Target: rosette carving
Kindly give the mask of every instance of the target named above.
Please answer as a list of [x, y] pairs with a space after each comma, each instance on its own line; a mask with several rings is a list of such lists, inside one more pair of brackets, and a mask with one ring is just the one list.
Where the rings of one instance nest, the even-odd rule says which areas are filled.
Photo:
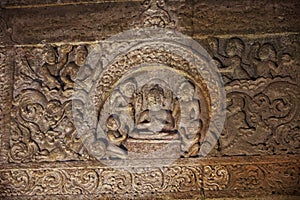
[[204, 190], [221, 190], [225, 189], [228, 185], [229, 179], [229, 174], [228, 169], [224, 166], [204, 166], [203, 181], [203, 186]]

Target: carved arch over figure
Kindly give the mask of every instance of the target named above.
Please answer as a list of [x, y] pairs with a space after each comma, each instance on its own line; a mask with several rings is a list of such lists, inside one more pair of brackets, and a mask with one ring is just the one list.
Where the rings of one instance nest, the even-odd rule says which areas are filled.
[[[116, 52], [110, 49], [111, 55], [105, 55], [97, 53], [101, 61], [93, 62], [98, 64], [95, 70], [95, 75], [86, 82], [94, 83], [90, 88], [77, 88], [79, 92], [81, 89], [89, 92], [89, 96], [86, 104], [92, 106], [89, 108], [95, 109], [93, 120], [87, 127], [93, 127], [98, 126], [97, 130], [103, 130], [104, 124], [99, 125], [94, 119], [100, 120], [101, 113], [106, 103], [113, 92], [117, 88], [121, 80], [140, 70], [160, 66], [175, 73], [185, 78], [190, 81], [197, 92], [197, 96], [201, 104], [199, 109], [203, 114], [199, 128], [201, 125], [201, 137], [195, 138], [189, 138], [195, 142], [186, 142], [192, 146], [196, 143], [205, 144], [201, 151], [199, 145], [193, 149], [194, 153], [187, 153], [186, 156], [198, 156], [200, 150], [201, 154], [206, 154], [216, 142], [219, 132], [222, 128], [212, 119], [223, 119], [222, 112], [224, 109], [225, 102], [221, 102], [224, 97], [224, 93], [221, 79], [210, 57], [202, 47], [198, 52], [194, 49], [198, 45], [185, 38], [185, 40], [174, 38], [173, 40], [159, 41], [139, 41], [139, 39], [125, 43], [122, 37], [117, 37], [113, 47], [109, 43], [104, 45], [106, 47], [115, 48]], [[176, 120], [171, 112], [168, 122], [170, 124], [172, 120]], [[158, 84], [156, 89], [162, 90], [161, 95], [164, 95], [164, 89]], [[96, 132], [89, 137], [101, 138]], [[206, 133], [214, 135], [209, 137], [205, 139]], [[95, 47], [100, 50], [104, 47], [102, 46]], [[189, 146], [184, 148], [188, 152], [190, 148]], [[105, 133], [99, 134], [105, 138]], [[174, 128], [179, 125], [175, 123]], [[172, 98], [177, 99], [176, 95]], [[212, 127], [213, 131], [208, 128]], [[121, 43], [116, 45], [119, 41]], [[155, 68], [159, 71], [161, 69]], [[178, 90], [174, 88], [174, 91]]]

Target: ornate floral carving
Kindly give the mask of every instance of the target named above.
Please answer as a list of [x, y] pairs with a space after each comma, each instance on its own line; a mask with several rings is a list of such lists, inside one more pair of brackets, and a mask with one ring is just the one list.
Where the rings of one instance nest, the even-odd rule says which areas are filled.
[[[220, 149], [223, 154], [231, 155], [244, 154], [272, 154], [295, 153], [299, 153], [299, 130], [296, 124], [299, 123], [299, 94], [296, 83], [292, 82], [289, 78], [281, 79], [283, 78], [265, 79], [262, 78], [255, 81], [239, 81], [233, 82], [227, 86], [227, 96], [228, 104], [227, 108], [228, 112], [223, 133], [220, 138]], [[257, 89], [253, 90], [254, 86]]]
[[299, 166], [295, 163], [282, 162], [282, 163], [271, 163], [256, 165], [249, 164], [241, 165], [228, 165], [228, 169], [230, 172], [230, 181], [228, 185], [227, 190], [236, 190], [239, 194], [244, 190], [256, 191], [257, 190], [264, 190], [264, 193], [271, 194], [299, 194], [299, 187], [298, 185], [299, 181], [299, 177], [295, 174], [299, 173]]
[[133, 188], [137, 191], [141, 192], [146, 191], [156, 191], [158, 192], [162, 190], [165, 184], [164, 185], [165, 177], [164, 172], [159, 168], [138, 168], [133, 170], [135, 175], [133, 181]]
[[200, 180], [201, 176], [201, 171], [200, 167], [184, 166], [173, 167], [155, 168], [111, 169], [93, 166], [93, 167], [89, 169], [79, 168], [75, 169], [71, 168], [33, 169], [24, 169], [16, 171], [4, 170], [0, 171], [0, 184], [1, 196], [13, 195], [12, 196], [23, 194], [24, 195], [42, 195], [43, 193], [52, 194], [67, 194], [71, 195], [78, 194], [92, 194], [123, 195], [129, 192], [138, 195], [144, 193], [159, 192], [157, 193], [179, 191], [186, 192], [200, 189], [201, 184]]
[[227, 187], [229, 180], [229, 173], [225, 166], [204, 166], [204, 170], [203, 185], [204, 190], [221, 190]]
[[145, 0], [142, 4], [144, 8], [145, 9], [141, 15], [137, 26], [140, 27], [151, 27], [170, 28], [174, 28], [176, 23], [170, 12], [169, 12], [165, 6], [165, 0]]
[[196, 190], [200, 190], [202, 186], [202, 177], [203, 171], [202, 167], [198, 166], [191, 167], [187, 166], [182, 167], [180, 166], [176, 166], [174, 167], [167, 167], [164, 169], [165, 181], [167, 185], [166, 190], [166, 192], [184, 192]]
[[172, 166], [165, 166], [159, 167], [154, 165], [150, 167], [131, 167], [125, 166], [121, 169], [104, 167], [88, 161], [89, 168], [77, 166], [69, 167], [70, 163], [58, 166], [54, 163], [48, 164], [48, 168], [36, 167], [20, 169], [15, 169], [11, 167], [5, 167], [0, 170], [0, 197], [27, 195], [38, 196], [46, 193], [49, 195], [82, 195], [93, 196], [98, 195], [110, 197], [125, 197], [129, 194], [138, 198], [154, 193], [159, 195], [162, 194], [181, 193], [185, 195], [189, 194], [193, 197], [200, 197], [204, 195], [209, 198], [211, 194], [221, 197], [234, 194], [241, 197], [251, 191], [263, 189], [265, 195], [273, 193], [282, 194], [294, 194], [297, 192], [299, 180], [299, 160], [296, 156], [286, 159], [284, 162], [279, 155], [274, 162], [274, 157], [265, 157], [245, 158], [241, 157], [233, 158], [220, 158], [213, 160], [221, 164], [211, 164], [209, 160], [203, 161], [203, 159], [187, 159], [183, 162], [177, 163]]
[[42, 161], [74, 159], [83, 159], [81, 152], [83, 147], [81, 142], [76, 135], [76, 130], [73, 124], [71, 95], [73, 90], [73, 84], [78, 68], [82, 65], [87, 53], [86, 47], [82, 46], [73, 47], [69, 45], [63, 45], [58, 47], [50, 46], [46, 46], [42, 49], [38, 48], [31, 49], [35, 54], [30, 53], [29, 50], [17, 49], [16, 70], [14, 75], [15, 85], [12, 115], [13, 119], [11, 123], [10, 150], [10, 161], [15, 162]]

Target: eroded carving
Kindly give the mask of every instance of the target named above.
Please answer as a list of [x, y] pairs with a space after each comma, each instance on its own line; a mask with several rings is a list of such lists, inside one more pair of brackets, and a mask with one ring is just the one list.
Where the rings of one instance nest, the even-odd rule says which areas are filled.
[[174, 19], [172, 18], [170, 13], [169, 13], [165, 7], [165, 0], [145, 0], [143, 3], [145, 10], [141, 15], [142, 27], [151, 27], [170, 28], [174, 28], [176, 23]]
[[[73, 84], [75, 76], [86, 55], [86, 48], [82, 46], [73, 47], [69, 45], [63, 45], [58, 47], [50, 46], [46, 46], [42, 49], [34, 49], [35, 56], [29, 53], [18, 48], [17, 65], [15, 75], [15, 85], [12, 116], [14, 120], [10, 123], [12, 128], [10, 139], [10, 161], [15, 162], [41, 161], [77, 159], [86, 159], [83, 152], [82, 143], [76, 134], [76, 130], [72, 118], [72, 105], [71, 96], [73, 89]], [[32, 55], [38, 60], [31, 60]]]
[[7, 23], [0, 15], [0, 45], [10, 45], [15, 43], [15, 41], [13, 41], [12, 36], [12, 28], [10, 27], [8, 27]]
[[200, 110], [200, 105], [199, 100], [195, 98], [195, 90], [194, 85], [189, 82], [183, 82], [178, 89], [177, 95], [178, 93], [179, 103], [181, 108], [180, 113], [180, 119], [179, 132], [182, 142], [181, 148], [184, 153], [185, 157], [197, 156], [200, 146], [201, 129]]
[[229, 173], [226, 167], [224, 166], [204, 166], [204, 171], [203, 186], [205, 190], [221, 190], [227, 187], [229, 182]]
[[[126, 158], [126, 150], [136, 150], [136, 148], [143, 148], [147, 152], [146, 146], [153, 142], [153, 150], [157, 149], [154, 144], [176, 142], [179, 150], [181, 147], [182, 156], [187, 157], [197, 156], [199, 152], [201, 133], [201, 121], [199, 97], [194, 84], [188, 81], [184, 81], [176, 86], [174, 91], [162, 80], [155, 78], [141, 85], [139, 85], [135, 79], [140, 77], [136, 74], [135, 78], [131, 77], [123, 81], [112, 94], [108, 101], [110, 105], [104, 104], [104, 113], [109, 112], [111, 115], [107, 116], [105, 124], [107, 127], [107, 143], [119, 148], [115, 149], [121, 154], [115, 157]], [[134, 148], [129, 146], [138, 141], [140, 144]], [[107, 145], [107, 154], [109, 154], [110, 145]], [[99, 124], [104, 124], [100, 120]], [[101, 117], [105, 119], [104, 114]], [[114, 126], [111, 125], [113, 121]]]
[[238, 159], [231, 158], [233, 164], [227, 163], [227, 158], [218, 158], [217, 162], [222, 164], [209, 164], [197, 159], [189, 159], [184, 163], [176, 163], [176, 166], [169, 166], [159, 167], [155, 166], [147, 167], [128, 167], [124, 166], [122, 169], [114, 168], [102, 167], [93, 163], [89, 163], [89, 167], [68, 167], [69, 163], [59, 166], [53, 163], [46, 168], [40, 168], [36, 167], [21, 169], [2, 168], [0, 171], [0, 183], [1, 197], [28, 195], [42, 195], [46, 193], [49, 195], [100, 195], [110, 197], [125, 197], [129, 190], [131, 196], [141, 197], [144, 195], [153, 193], [162, 194], [178, 192], [182, 193], [196, 191], [193, 195], [195, 197], [205, 194], [205, 196], [215, 195], [220, 196], [226, 195], [231, 196], [233, 192], [235, 195], [242, 196], [246, 195], [250, 191], [264, 190], [264, 194], [280, 193], [278, 194], [297, 194], [299, 179], [297, 175], [299, 172], [299, 159], [295, 156], [282, 161], [283, 156], [277, 156], [275, 161], [270, 157], [243, 158], [239, 157]]
[[[249, 155], [258, 154], [282, 154], [287, 152], [292, 153], [299, 153], [299, 130], [296, 124], [300, 122], [298, 113], [299, 107], [299, 92], [295, 83], [290, 81], [290, 79], [274, 78], [276, 79], [260, 79], [252, 83], [245, 81], [234, 82], [227, 87], [228, 112], [223, 133], [220, 138], [220, 147], [222, 153], [230, 155], [245, 154]], [[256, 90], [251, 91], [248, 90], [253, 87], [256, 87]], [[283, 132], [283, 129], [288, 130]]]
[[288, 53], [283, 52], [279, 53], [275, 46], [280, 45], [273, 42], [246, 42], [239, 38], [234, 37], [225, 40], [216, 38], [209, 38], [207, 42], [210, 49], [210, 53], [213, 55], [215, 63], [219, 68], [222, 74], [224, 82], [227, 83], [231, 82], [235, 80], [253, 80], [257, 79], [261, 77], [266, 78], [285, 77], [289, 77], [295, 80], [299, 73], [297, 69], [299, 65], [293, 57]]
[[126, 132], [124, 132], [120, 131], [120, 123], [118, 119], [118, 116], [112, 115], [107, 119], [106, 124], [106, 125], [108, 129], [107, 135], [109, 144], [107, 148], [108, 154], [111, 157], [124, 158], [128, 157], [127, 156], [126, 148], [123, 145], [124, 141], [127, 139], [128, 135]]

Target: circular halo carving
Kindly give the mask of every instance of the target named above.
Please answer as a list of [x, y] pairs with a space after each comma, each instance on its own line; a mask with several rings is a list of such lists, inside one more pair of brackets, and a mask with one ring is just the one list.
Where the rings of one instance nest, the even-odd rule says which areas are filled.
[[[78, 132], [90, 154], [100, 160], [150, 158], [171, 158], [205, 156], [209, 153], [216, 143], [219, 135], [222, 130], [225, 117], [225, 93], [221, 77], [207, 52], [195, 41], [173, 30], [157, 29], [148, 28], [128, 31], [96, 45], [92, 46], [86, 64], [95, 71], [93, 75], [84, 80], [78, 78], [73, 99], [73, 113]], [[79, 75], [84, 72], [80, 70]]]

